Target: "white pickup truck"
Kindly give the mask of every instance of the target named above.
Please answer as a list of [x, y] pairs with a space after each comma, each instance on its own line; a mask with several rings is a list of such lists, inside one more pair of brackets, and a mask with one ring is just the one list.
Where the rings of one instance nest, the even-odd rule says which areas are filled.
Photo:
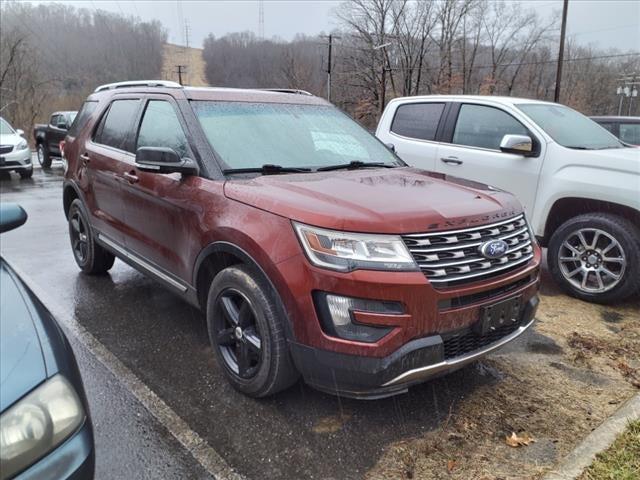
[[546, 247], [549, 270], [555, 279], [568, 293], [584, 300], [605, 303], [618, 301], [640, 291], [640, 149], [625, 144], [596, 123], [574, 110], [558, 104], [519, 98], [452, 95], [396, 98], [388, 104], [378, 124], [376, 135], [410, 165], [448, 175], [474, 180], [514, 193], [524, 206], [533, 229], [541, 244]]

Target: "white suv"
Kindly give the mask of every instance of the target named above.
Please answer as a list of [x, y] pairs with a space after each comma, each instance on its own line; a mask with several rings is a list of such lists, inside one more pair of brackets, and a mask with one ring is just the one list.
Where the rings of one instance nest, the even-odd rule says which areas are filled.
[[388, 103], [375, 134], [411, 166], [485, 183], [514, 193], [524, 205], [533, 228], [542, 245], [548, 247], [548, 266], [554, 278], [568, 293], [585, 300], [605, 303], [620, 300], [640, 290], [640, 149], [625, 144], [596, 123], [574, 110], [558, 104], [518, 98], [454, 95], [397, 98]]

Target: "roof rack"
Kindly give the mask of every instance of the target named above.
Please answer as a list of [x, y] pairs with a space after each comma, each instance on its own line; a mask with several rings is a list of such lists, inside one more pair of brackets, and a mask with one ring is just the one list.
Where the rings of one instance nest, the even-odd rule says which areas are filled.
[[142, 80], [138, 81], [129, 81], [119, 82], [102, 85], [98, 87], [94, 90], [94, 93], [112, 89], [134, 87], [154, 87], [177, 88], [182, 88], [182, 85], [176, 82], [171, 81], [159, 80]]
[[314, 95], [309, 92], [304, 90], [298, 89], [275, 88], [274, 88], [263, 88], [258, 90], [269, 91], [283, 93], [294, 94], [312, 96]]

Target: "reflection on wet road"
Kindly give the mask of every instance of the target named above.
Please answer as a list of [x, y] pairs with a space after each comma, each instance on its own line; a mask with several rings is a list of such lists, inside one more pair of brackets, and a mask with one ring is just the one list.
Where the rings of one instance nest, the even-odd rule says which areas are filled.
[[[265, 400], [250, 399], [238, 393], [228, 385], [210, 350], [203, 315], [154, 282], [118, 261], [108, 276], [92, 277], [81, 274], [76, 266], [70, 250], [61, 197], [62, 169], [54, 169], [50, 172], [36, 171], [32, 181], [22, 181], [16, 176], [0, 181], [2, 200], [21, 203], [29, 215], [27, 225], [2, 237], [2, 253], [74, 313], [76, 321], [82, 325], [126, 365], [217, 451], [234, 469], [251, 478], [360, 478], [376, 463], [386, 445], [438, 427], [456, 407], [459, 400], [473, 393], [478, 386], [498, 381], [489, 370], [471, 366], [453, 374], [411, 389], [408, 394], [378, 401], [360, 401], [341, 399], [315, 391], [299, 383], [286, 392]], [[528, 339], [524, 338], [509, 350], [516, 353]], [[101, 388], [89, 380], [87, 388]]]

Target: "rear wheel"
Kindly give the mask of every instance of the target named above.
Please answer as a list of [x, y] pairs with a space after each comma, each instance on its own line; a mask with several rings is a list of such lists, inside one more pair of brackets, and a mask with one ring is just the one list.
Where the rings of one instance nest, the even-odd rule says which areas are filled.
[[39, 143], [37, 147], [37, 155], [38, 161], [42, 168], [50, 168], [51, 166], [52, 160], [47, 149], [43, 143]]
[[114, 264], [115, 258], [112, 254], [96, 243], [91, 232], [91, 228], [83, 206], [79, 199], [75, 199], [71, 204], [69, 211], [68, 217], [70, 241], [75, 261], [82, 271], [88, 274], [99, 274], [106, 273]]
[[279, 315], [274, 294], [266, 281], [252, 269], [244, 265], [236, 265], [222, 270], [214, 279], [210, 287], [207, 304], [207, 319], [210, 341], [227, 378], [234, 388], [252, 397], [262, 397], [274, 394], [292, 385], [299, 377], [290, 357], [283, 327], [284, 319]]
[[561, 287], [570, 294], [583, 300], [601, 303], [608, 303], [624, 299], [640, 289], [640, 231], [629, 221], [615, 215], [599, 213], [592, 213], [578, 216], [567, 221], [556, 230], [550, 239], [548, 251], [548, 261], [550, 272]]

